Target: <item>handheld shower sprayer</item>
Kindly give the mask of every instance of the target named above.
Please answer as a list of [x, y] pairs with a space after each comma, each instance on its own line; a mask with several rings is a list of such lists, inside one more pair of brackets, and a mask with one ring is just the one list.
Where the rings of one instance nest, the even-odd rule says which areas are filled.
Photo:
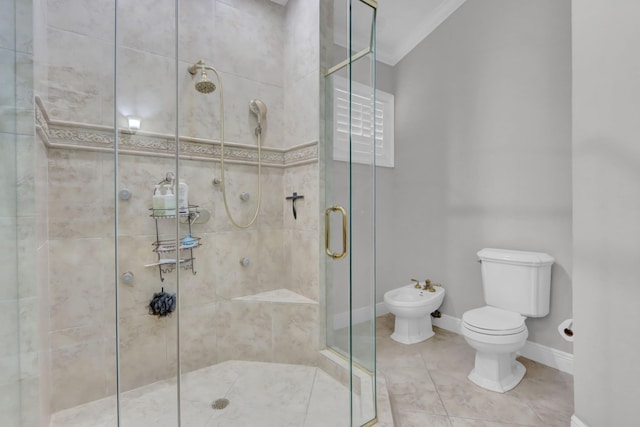
[[266, 105], [260, 99], [254, 99], [249, 102], [250, 111], [255, 114], [257, 118], [258, 124], [255, 131], [256, 135], [261, 134], [262, 130], [262, 120], [266, 117], [267, 109]]

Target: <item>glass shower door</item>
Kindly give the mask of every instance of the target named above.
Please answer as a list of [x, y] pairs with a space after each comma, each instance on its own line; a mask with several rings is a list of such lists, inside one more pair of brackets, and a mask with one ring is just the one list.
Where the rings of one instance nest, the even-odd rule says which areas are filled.
[[333, 66], [325, 73], [325, 120], [322, 180], [325, 184], [324, 240], [325, 248], [324, 270], [326, 289], [326, 347], [345, 361], [349, 374], [351, 426], [371, 425], [376, 420], [375, 359], [375, 115], [375, 29], [376, 3], [369, 1], [343, 0], [334, 2], [334, 21], [336, 25], [327, 60]]

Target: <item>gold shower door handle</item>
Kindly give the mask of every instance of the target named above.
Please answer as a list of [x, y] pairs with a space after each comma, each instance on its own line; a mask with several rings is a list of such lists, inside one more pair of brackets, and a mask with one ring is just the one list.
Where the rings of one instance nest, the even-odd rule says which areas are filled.
[[[334, 259], [341, 259], [346, 257], [347, 253], [347, 215], [346, 211], [343, 207], [336, 205], [326, 208], [325, 215], [325, 246], [326, 252], [328, 256]], [[331, 213], [336, 211], [340, 212], [342, 216], [342, 237], [343, 241], [341, 253], [333, 253], [330, 248], [330, 217]]]

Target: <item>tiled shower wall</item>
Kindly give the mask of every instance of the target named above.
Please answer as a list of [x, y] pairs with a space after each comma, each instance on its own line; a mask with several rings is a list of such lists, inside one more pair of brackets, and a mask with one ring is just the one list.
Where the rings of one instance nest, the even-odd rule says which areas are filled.
[[[55, 309], [51, 314], [52, 371], [54, 389], [73, 384], [72, 391], [55, 398], [59, 405], [56, 409], [75, 405], [82, 399], [93, 400], [115, 391], [114, 352], [115, 340], [113, 250], [113, 155], [106, 153], [61, 149], [49, 149], [50, 193], [51, 301]], [[272, 330], [278, 327], [267, 308], [230, 300], [236, 297], [289, 287], [284, 268], [282, 213], [282, 169], [264, 167], [262, 179], [263, 204], [257, 225], [248, 230], [235, 230], [226, 218], [220, 192], [210, 184], [211, 177], [219, 167], [219, 163], [186, 160], [181, 163], [181, 174], [190, 186], [190, 200], [211, 212], [211, 218], [206, 224], [193, 224], [193, 235], [202, 238], [203, 246], [194, 250], [196, 276], [188, 271], [180, 271], [182, 370], [188, 371], [229, 359], [284, 361], [272, 347]], [[131, 200], [119, 202], [119, 267], [121, 272], [132, 271], [136, 277], [132, 285], [120, 283], [121, 373], [123, 388], [130, 389], [174, 374], [176, 363], [176, 318], [172, 317], [158, 319], [148, 314], [146, 307], [154, 292], [176, 290], [175, 272], [167, 274], [164, 283], [160, 282], [157, 268], [143, 266], [157, 260], [150, 244], [155, 240], [155, 223], [148, 213], [152, 187], [173, 165], [173, 160], [133, 155], [121, 155], [119, 165], [120, 185], [133, 193]], [[234, 182], [241, 182], [247, 187], [255, 186], [255, 166], [231, 165], [228, 171]], [[170, 232], [173, 222], [160, 220], [161, 231]], [[251, 259], [249, 267], [242, 267], [239, 262], [241, 256]], [[230, 194], [238, 194], [234, 185], [230, 185]], [[280, 316], [290, 308], [279, 309]], [[291, 352], [281, 348], [283, 356]], [[282, 317], [280, 327], [288, 322]]]
[[[255, 227], [237, 231], [226, 218], [220, 190], [210, 182], [219, 175], [220, 163], [193, 159], [180, 161], [180, 175], [189, 185], [190, 202], [212, 212], [210, 222], [193, 225], [193, 234], [202, 238], [203, 247], [194, 250], [196, 275], [181, 270], [181, 358], [183, 372], [230, 359], [254, 360], [314, 364], [318, 347], [318, 304], [248, 303], [231, 299], [284, 287], [318, 302], [318, 190], [317, 163], [288, 167], [263, 167], [262, 209]], [[225, 87], [225, 141], [255, 146], [255, 119], [248, 110], [249, 99], [260, 98], [269, 107], [262, 146], [283, 149], [318, 140], [318, 47], [317, 1], [290, 0], [286, 9], [266, 0], [222, 0], [181, 3], [179, 39], [179, 135], [217, 141], [219, 120], [218, 91], [206, 96], [195, 91], [186, 67], [201, 58], [218, 69]], [[64, 391], [51, 393], [51, 409], [56, 411], [115, 393], [115, 315], [113, 154], [51, 145], [48, 150], [50, 339], [51, 351], [51, 389]], [[155, 291], [176, 289], [175, 271], [161, 284], [157, 269], [143, 266], [156, 260], [151, 244], [155, 239], [155, 224], [149, 213], [153, 185], [175, 168], [175, 161], [163, 156], [120, 154], [117, 189], [128, 188], [134, 196], [119, 203], [119, 270], [135, 273], [133, 285], [120, 284], [121, 385], [125, 390], [176, 375], [176, 316], [159, 319], [148, 315], [145, 307]], [[113, 14], [111, 1], [49, 0], [47, 11], [47, 83], [41, 94], [51, 122], [75, 123], [77, 128], [113, 125]], [[123, 6], [120, 18], [118, 126], [126, 128], [126, 115], [142, 117], [141, 133], [175, 134], [174, 1], [138, 2]], [[238, 220], [246, 222], [257, 198], [257, 174], [255, 165], [227, 164], [225, 171], [229, 203]], [[291, 216], [291, 203], [284, 198], [295, 190], [306, 197], [297, 203], [298, 221]], [[237, 195], [244, 190], [252, 194], [248, 207]], [[240, 257], [251, 258], [249, 267], [240, 266]], [[160, 224], [166, 231], [172, 224]]]
[[48, 297], [46, 268], [48, 264], [46, 187], [46, 153], [35, 137], [33, 92], [34, 66], [33, 14], [35, 1], [1, 0], [0, 5], [0, 69], [0, 150], [2, 154], [0, 162], [0, 238], [3, 244], [0, 255], [0, 267], [3, 273], [0, 282], [0, 387], [0, 423], [7, 426], [48, 424], [49, 411], [41, 396], [48, 392]]

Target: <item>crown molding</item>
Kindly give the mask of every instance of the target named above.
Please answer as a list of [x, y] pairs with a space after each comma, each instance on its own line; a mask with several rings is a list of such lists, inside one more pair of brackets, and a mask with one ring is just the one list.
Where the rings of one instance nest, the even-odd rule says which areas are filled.
[[465, 0], [446, 0], [437, 7], [434, 11], [426, 16], [409, 36], [404, 39], [403, 43], [395, 48], [393, 52], [384, 52], [390, 54], [389, 57], [391, 62], [389, 65], [395, 66], [399, 62], [423, 40], [434, 31], [451, 15], [461, 6], [467, 1]]
[[[445, 20], [459, 8], [467, 0], [445, 0], [430, 13], [426, 14], [416, 27], [398, 44], [388, 44], [383, 42], [380, 37], [377, 37], [376, 46], [376, 60], [391, 66], [395, 66], [399, 62], [423, 40], [442, 24]], [[343, 48], [347, 48], [346, 43], [347, 37], [345, 28], [340, 27], [335, 30], [335, 43]], [[356, 35], [352, 41], [352, 45], [362, 48], [369, 45], [369, 34], [362, 36]]]

